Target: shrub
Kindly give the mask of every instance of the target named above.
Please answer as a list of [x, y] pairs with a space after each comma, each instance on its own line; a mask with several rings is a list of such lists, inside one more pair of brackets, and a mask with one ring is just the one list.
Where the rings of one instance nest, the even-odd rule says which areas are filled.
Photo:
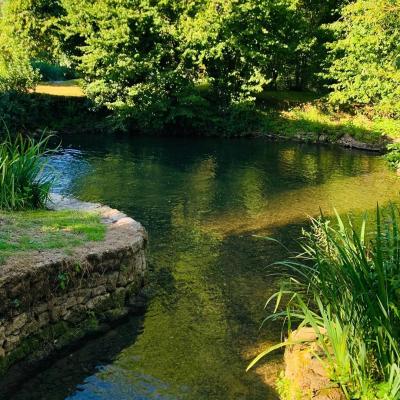
[[[268, 319], [288, 318], [289, 330], [296, 319], [301, 325], [312, 327], [317, 334], [319, 345], [324, 351], [330, 377], [341, 385], [349, 399], [395, 399], [400, 397], [400, 315], [399, 304], [400, 278], [400, 255], [399, 210], [393, 206], [385, 212], [377, 209], [374, 232], [368, 236], [365, 217], [359, 230], [350, 218], [347, 225], [338, 215], [336, 227], [330, 221], [322, 218], [312, 221], [312, 230], [304, 234], [303, 253], [297, 259], [278, 263], [280, 267], [286, 270], [284, 282], [280, 290], [270, 298], [268, 302], [275, 301], [275, 312]], [[289, 340], [265, 351], [256, 358], [251, 365], [276, 348], [290, 344]], [[281, 301], [286, 295], [288, 300], [285, 310], [279, 311]]]
[[47, 149], [49, 137], [44, 137], [37, 141], [31, 138], [26, 138], [20, 135], [13, 139], [9, 134], [4, 142], [0, 144], [0, 209], [15, 210], [43, 208], [48, 200], [49, 194], [53, 181], [44, 171], [46, 164], [46, 157], [51, 151]]
[[394, 168], [394, 169], [398, 169], [400, 166], [400, 143], [394, 143], [387, 146], [387, 148], [388, 152], [385, 157], [390, 166]]
[[330, 88], [334, 90], [329, 97], [331, 102], [346, 109], [352, 109], [362, 107], [372, 107], [371, 111], [379, 115], [396, 118], [400, 118], [400, 88], [399, 84], [400, 74], [399, 42], [400, 38], [400, 0], [356, 0], [348, 3], [342, 10], [342, 17], [330, 26], [336, 34], [336, 39], [329, 46], [331, 50], [332, 62], [326, 76], [334, 81]]

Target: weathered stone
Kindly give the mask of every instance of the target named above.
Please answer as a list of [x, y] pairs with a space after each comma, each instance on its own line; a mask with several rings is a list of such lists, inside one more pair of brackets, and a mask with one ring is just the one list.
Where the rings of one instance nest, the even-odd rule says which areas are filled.
[[92, 290], [90, 289], [80, 289], [76, 291], [76, 296], [77, 304], [80, 304], [85, 303], [91, 298]]
[[116, 289], [119, 276], [119, 272], [112, 272], [108, 277], [107, 279], [106, 288], [109, 292], [113, 291]]
[[41, 328], [48, 324], [50, 320], [50, 316], [48, 311], [46, 311], [39, 315], [37, 319], [39, 326], [39, 328]]
[[4, 348], [6, 352], [12, 350], [16, 347], [16, 345], [20, 340], [20, 336], [18, 335], [8, 335], [4, 345]]
[[62, 298], [58, 299], [57, 304], [60, 307], [66, 310], [75, 306], [76, 306], [77, 302], [75, 295], [69, 293], [68, 296], [63, 296]]
[[108, 292], [107, 294], [100, 296], [94, 298], [88, 301], [86, 305], [89, 310], [93, 310], [97, 308], [102, 305], [102, 303], [109, 299], [110, 298], [110, 294]]
[[7, 326], [6, 333], [7, 336], [13, 333], [14, 332], [18, 331], [27, 323], [28, 319], [27, 315], [28, 314], [24, 313], [17, 316], [17, 317], [13, 319], [11, 323]]
[[[302, 343], [288, 346], [285, 351], [285, 379], [289, 385], [288, 392], [283, 400], [308, 400], [312, 399], [325, 400], [345, 400], [345, 396], [341, 389], [334, 384], [329, 378], [327, 368], [323, 361], [323, 351], [319, 347], [316, 341], [317, 337], [313, 328], [304, 327], [292, 333], [289, 340]], [[325, 334], [322, 330], [320, 334]]]
[[107, 291], [105, 287], [106, 286], [101, 286], [94, 288], [92, 292], [92, 296], [95, 297], [99, 296], [106, 293]]
[[383, 135], [378, 143], [368, 143], [359, 141], [348, 134], [346, 134], [338, 140], [337, 143], [345, 147], [354, 148], [363, 150], [376, 151], [380, 151], [385, 150], [386, 146], [389, 142], [389, 138]]
[[66, 310], [61, 306], [53, 306], [49, 311], [49, 316], [51, 321], [54, 322], [55, 322], [62, 318], [63, 315]]
[[34, 312], [34, 313], [39, 314], [41, 314], [47, 311], [48, 311], [48, 304], [46, 303], [42, 303], [35, 307]]
[[[74, 201], [64, 201], [62, 208], [72, 204], [82, 209], [92, 209], [104, 212], [103, 219], [108, 224], [105, 242], [95, 242], [82, 246], [71, 257], [57, 251], [47, 253], [41, 252], [17, 264], [17, 269], [13, 264], [3, 266], [0, 270], [0, 358], [5, 358], [1, 365], [9, 365], [22, 360], [39, 360], [50, 355], [54, 349], [60, 348], [82, 338], [86, 334], [104, 329], [107, 323], [123, 317], [135, 307], [129, 306], [128, 301], [140, 288], [146, 266], [145, 253], [147, 234], [140, 224], [122, 214], [107, 207]], [[60, 274], [65, 274], [69, 277], [67, 285], [60, 287]]]

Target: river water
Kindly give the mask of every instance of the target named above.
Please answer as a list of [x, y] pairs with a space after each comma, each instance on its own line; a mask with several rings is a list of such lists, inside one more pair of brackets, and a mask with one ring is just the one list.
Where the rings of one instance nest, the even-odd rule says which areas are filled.
[[301, 144], [272, 143], [261, 139], [244, 140], [177, 138], [121, 138], [89, 136], [83, 138], [65, 137], [59, 153], [51, 161], [58, 175], [57, 191], [89, 201], [98, 201], [119, 209], [141, 222], [148, 230], [150, 239], [148, 257], [150, 266], [147, 310], [144, 316], [133, 317], [104, 336], [89, 341], [78, 350], [57, 361], [21, 386], [12, 396], [12, 400], [123, 400], [166, 399], [264, 400], [277, 398], [272, 385], [282, 365], [280, 354], [269, 357], [247, 374], [245, 369], [249, 361], [261, 350], [279, 340], [282, 327], [269, 324], [260, 329], [261, 321], [269, 311], [263, 309], [265, 301], [278, 286], [270, 275], [269, 264], [289, 256], [283, 246], [262, 237], [273, 237], [294, 251], [303, 226], [307, 226], [308, 216], [318, 214], [320, 208], [329, 215], [335, 206], [339, 212], [358, 214], [363, 210], [373, 210], [377, 202], [383, 205], [398, 197], [400, 186], [398, 179], [379, 156], [345, 149]]

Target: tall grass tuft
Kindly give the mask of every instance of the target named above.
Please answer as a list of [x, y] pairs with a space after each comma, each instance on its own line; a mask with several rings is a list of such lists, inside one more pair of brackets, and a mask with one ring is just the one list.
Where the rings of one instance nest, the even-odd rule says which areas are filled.
[[0, 145], [0, 209], [9, 210], [18, 210], [43, 208], [47, 202], [53, 181], [49, 176], [44, 173], [44, 169], [46, 165], [46, 157], [51, 151], [47, 149], [49, 136], [37, 140], [19, 135], [13, 139], [9, 133], [6, 139]]
[[[275, 311], [265, 320], [275, 320], [285, 317], [289, 324], [289, 330], [296, 319], [299, 327], [306, 326], [312, 327], [316, 333], [321, 348], [325, 350], [325, 358], [331, 378], [340, 384], [349, 399], [400, 399], [400, 254], [399, 209], [393, 206], [386, 210], [377, 209], [373, 229], [366, 229], [367, 223], [366, 216], [357, 228], [350, 218], [345, 222], [338, 214], [335, 223], [322, 218], [312, 220], [311, 230], [304, 233], [303, 252], [294, 259], [277, 264], [285, 270], [282, 288], [270, 298], [267, 303], [275, 302]], [[267, 354], [277, 348], [290, 344], [290, 340], [263, 352], [251, 363], [250, 367]], [[286, 299], [286, 306], [282, 309], [283, 299]]]

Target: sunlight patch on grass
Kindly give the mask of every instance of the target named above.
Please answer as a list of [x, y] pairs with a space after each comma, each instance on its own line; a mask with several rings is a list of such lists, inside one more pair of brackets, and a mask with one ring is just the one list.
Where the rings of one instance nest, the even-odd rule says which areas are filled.
[[384, 136], [394, 139], [400, 137], [400, 121], [387, 118], [378, 118], [372, 119], [360, 114], [353, 115], [339, 112], [333, 113], [322, 109], [314, 104], [309, 103], [284, 111], [263, 111], [265, 131], [285, 136], [324, 135], [333, 142], [342, 136], [347, 134], [360, 141], [368, 143], [377, 143], [381, 142]]
[[85, 95], [83, 90], [80, 85], [80, 81], [76, 79], [74, 80], [62, 81], [46, 82], [42, 82], [37, 85], [34, 91], [40, 94], [44, 94], [56, 96], [75, 97], [84, 97]]

